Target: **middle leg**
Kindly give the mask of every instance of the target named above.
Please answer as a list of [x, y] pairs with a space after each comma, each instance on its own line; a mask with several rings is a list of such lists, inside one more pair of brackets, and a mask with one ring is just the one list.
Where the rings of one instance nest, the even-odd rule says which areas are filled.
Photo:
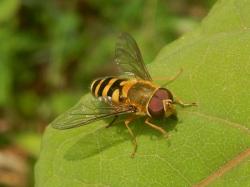
[[116, 120], [117, 120], [118, 116], [114, 116], [113, 120], [106, 126], [104, 127], [107, 128], [108, 128], [112, 126]]
[[137, 150], [137, 141], [136, 137], [133, 132], [129, 126], [129, 125], [136, 117], [132, 115], [133, 116], [129, 116], [125, 121], [125, 125], [127, 128], [129, 132], [133, 139], [132, 141], [134, 146], [133, 153], [132, 151], [131, 157], [133, 158]]

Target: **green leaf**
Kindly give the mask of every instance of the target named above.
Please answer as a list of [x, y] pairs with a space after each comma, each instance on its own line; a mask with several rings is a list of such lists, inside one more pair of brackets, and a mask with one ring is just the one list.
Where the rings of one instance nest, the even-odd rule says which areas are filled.
[[[222, 0], [217, 3], [206, 18], [202, 22], [200, 27], [164, 48], [149, 66], [149, 71], [156, 82], [161, 85], [165, 81], [157, 81], [157, 78], [175, 75], [182, 67], [184, 71], [177, 80], [167, 86], [174, 94], [186, 101], [196, 101], [199, 106], [190, 108], [178, 108], [178, 121], [168, 119], [155, 122], [165, 128], [171, 136], [168, 140], [164, 139], [161, 134], [145, 125], [142, 118], [132, 123], [131, 127], [138, 139], [138, 150], [134, 159], [130, 158], [133, 147], [131, 143], [131, 138], [123, 124], [122, 120], [116, 125], [107, 129], [103, 127], [110, 121], [100, 121], [80, 128], [64, 131], [56, 130], [48, 127], [43, 138], [40, 157], [36, 167], [36, 186], [138, 186], [191, 186], [197, 184], [215, 186], [250, 186], [250, 169], [249, 165], [250, 153], [250, 101], [249, 97], [250, 89], [250, 5], [248, 1], [240, 0]], [[90, 99], [88, 95], [82, 98], [80, 103]]]

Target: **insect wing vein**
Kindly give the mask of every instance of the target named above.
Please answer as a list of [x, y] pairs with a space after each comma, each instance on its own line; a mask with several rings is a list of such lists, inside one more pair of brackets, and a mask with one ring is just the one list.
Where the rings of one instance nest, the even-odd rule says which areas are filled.
[[140, 78], [140, 79], [152, 81], [152, 79], [144, 63], [138, 46], [133, 38], [127, 33], [122, 33], [119, 37], [117, 43], [116, 42], [115, 57], [115, 62], [120, 65], [120, 67], [123, 71], [124, 72], [128, 73]]
[[114, 106], [108, 106], [110, 105], [103, 106], [104, 103], [102, 103], [97, 99], [95, 99], [96, 103], [101, 103], [102, 105], [97, 107], [98, 104], [95, 105], [92, 103], [94, 107], [92, 107], [85, 103], [80, 103], [73, 107], [57, 118], [52, 122], [52, 127], [56, 129], [62, 129], [60, 130], [73, 128], [81, 126], [86, 125], [92, 122], [106, 118], [114, 116], [117, 116], [125, 114], [134, 113], [135, 111], [133, 108], [125, 106], [120, 105]]

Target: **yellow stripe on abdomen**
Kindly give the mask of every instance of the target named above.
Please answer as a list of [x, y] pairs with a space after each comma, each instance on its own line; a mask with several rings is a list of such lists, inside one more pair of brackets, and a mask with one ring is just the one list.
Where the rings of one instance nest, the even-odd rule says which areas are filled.
[[105, 77], [107, 78], [99, 79], [95, 80], [91, 85], [91, 90], [92, 94], [96, 97], [110, 97], [113, 103], [119, 103], [120, 102], [123, 95], [123, 87], [128, 84], [125, 84], [128, 82], [127, 79], [122, 79], [111, 77]]
[[94, 96], [95, 95], [95, 91], [98, 84], [100, 83], [101, 79], [97, 79], [93, 81], [91, 85], [91, 92]]
[[130, 80], [132, 81], [127, 81], [122, 83], [122, 88], [121, 92], [123, 93], [121, 93], [123, 97], [127, 98], [128, 92], [131, 87], [138, 81], [134, 80]]
[[102, 83], [103, 83], [105, 79], [104, 79], [100, 80], [100, 81], [96, 87], [94, 91], [94, 95], [97, 97], [99, 97], [98, 92]]
[[113, 92], [112, 97], [112, 102], [117, 103], [119, 103], [120, 97], [119, 89], [117, 89]]
[[114, 79], [111, 79], [107, 85], [105, 87], [102, 92], [102, 96], [105, 97], [109, 96], [108, 95], [108, 92], [111, 87], [116, 80], [119, 80], [116, 78], [112, 78]]

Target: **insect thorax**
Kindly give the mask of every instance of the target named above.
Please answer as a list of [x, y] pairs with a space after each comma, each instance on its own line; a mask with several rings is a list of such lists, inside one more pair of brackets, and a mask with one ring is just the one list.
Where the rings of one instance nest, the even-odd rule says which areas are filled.
[[127, 97], [129, 101], [131, 104], [136, 106], [139, 110], [140, 111], [146, 113], [146, 107], [153, 94], [157, 88], [152, 84], [149, 82], [143, 81], [139, 81], [132, 85], [128, 91]]

